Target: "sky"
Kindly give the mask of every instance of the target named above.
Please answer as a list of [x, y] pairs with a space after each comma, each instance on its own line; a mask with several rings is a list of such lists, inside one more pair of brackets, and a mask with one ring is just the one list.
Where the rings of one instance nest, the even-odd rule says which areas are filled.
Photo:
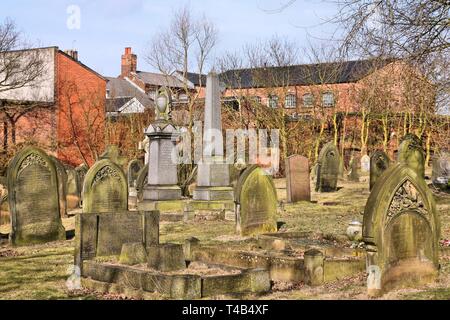
[[317, 42], [321, 39], [331, 39], [336, 26], [322, 23], [336, 12], [334, 5], [321, 0], [298, 0], [282, 11], [276, 10], [292, 0], [165, 0], [2, 0], [0, 4], [0, 23], [7, 18], [14, 20], [18, 28], [29, 41], [37, 46], [57, 46], [61, 49], [76, 49], [82, 62], [101, 74], [107, 76], [116, 76], [120, 74], [120, 59], [125, 47], [131, 47], [138, 56], [138, 70], [149, 71], [155, 70], [145, 62], [144, 56], [150, 40], [154, 35], [168, 27], [172, 15], [179, 7], [188, 6], [195, 17], [205, 16], [214, 23], [218, 30], [218, 43], [211, 55], [211, 62], [227, 50], [237, 50], [245, 44], [269, 38], [275, 35], [296, 42], [299, 47], [308, 46], [308, 42]]

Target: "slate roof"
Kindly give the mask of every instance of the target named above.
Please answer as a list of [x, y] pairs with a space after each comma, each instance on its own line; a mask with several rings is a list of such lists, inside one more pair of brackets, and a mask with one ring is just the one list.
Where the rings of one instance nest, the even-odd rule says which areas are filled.
[[371, 73], [376, 69], [381, 68], [394, 61], [393, 59], [386, 59], [384, 60], [362, 60], [341, 62], [329, 63], [295, 65], [283, 67], [250, 68], [244, 69], [231, 70], [224, 72], [219, 75], [220, 80], [226, 84], [226, 86], [234, 88], [248, 88], [272, 86], [299, 85], [329, 84], [357, 82]]
[[[203, 74], [195, 73], [191, 72], [187, 72], [186, 75], [187, 79], [195, 86], [200, 86], [200, 79], [201, 81], [201, 86], [205, 88], [206, 84], [207, 75]], [[176, 70], [178, 71], [176, 71], [179, 75], [183, 76], [183, 71]]]
[[115, 112], [128, 102], [135, 97], [144, 107], [148, 108], [152, 108], [155, 106], [154, 102], [150, 97], [140, 90], [128, 80], [120, 78], [106, 77], [108, 81], [106, 87], [109, 92], [109, 97], [106, 101], [106, 112]]
[[136, 71], [135, 75], [139, 79], [145, 83], [150, 85], [159, 86], [164, 86], [174, 88], [182, 88], [184, 87], [182, 81], [173, 76], [156, 73], [139, 71]]

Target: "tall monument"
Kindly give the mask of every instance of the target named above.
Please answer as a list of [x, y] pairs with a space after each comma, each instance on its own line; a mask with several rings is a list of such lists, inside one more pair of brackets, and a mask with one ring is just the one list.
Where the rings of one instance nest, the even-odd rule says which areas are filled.
[[203, 149], [202, 160], [198, 163], [197, 186], [193, 195], [194, 200], [233, 200], [233, 190], [230, 184], [229, 167], [224, 158], [222, 128], [221, 116], [220, 89], [219, 78], [215, 72], [210, 72], [207, 77], [206, 88], [206, 102], [204, 116]]
[[174, 200], [181, 199], [181, 190], [178, 185], [177, 164], [172, 157], [172, 152], [175, 147], [175, 142], [172, 138], [177, 131], [171, 121], [170, 112], [171, 99], [170, 95], [166, 89], [161, 89], [156, 100], [156, 121], [149, 126], [145, 133], [149, 139], [150, 143], [149, 149], [148, 172], [148, 183], [143, 189], [143, 200]]

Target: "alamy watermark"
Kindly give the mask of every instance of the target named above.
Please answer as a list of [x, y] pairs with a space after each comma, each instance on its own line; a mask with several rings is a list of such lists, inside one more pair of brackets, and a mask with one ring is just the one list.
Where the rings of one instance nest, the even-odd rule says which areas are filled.
[[69, 30], [79, 30], [81, 27], [81, 10], [79, 6], [77, 5], [71, 5], [67, 7], [66, 12], [68, 15], [66, 22], [66, 25]]

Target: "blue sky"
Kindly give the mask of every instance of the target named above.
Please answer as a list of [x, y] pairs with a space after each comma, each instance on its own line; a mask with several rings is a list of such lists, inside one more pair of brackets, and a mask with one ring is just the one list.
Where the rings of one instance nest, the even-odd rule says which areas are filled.
[[[174, 0], [20, 0], [5, 0], [0, 2], [0, 22], [7, 17], [11, 17], [29, 40], [42, 46], [57, 46], [64, 50], [74, 48], [78, 50], [80, 60], [103, 75], [116, 76], [120, 73], [120, 58], [125, 46], [131, 46], [138, 57], [138, 70], [152, 70], [143, 59], [146, 46], [154, 34], [167, 27], [172, 13], [181, 6], [188, 5], [196, 16], [204, 15], [214, 22], [219, 32], [219, 42], [212, 55], [219, 56], [225, 50], [239, 49], [246, 43], [264, 39], [274, 35], [287, 38], [298, 43], [300, 47], [307, 45], [307, 38], [314, 42], [318, 38], [330, 39], [334, 30], [333, 26], [320, 24], [327, 18], [333, 15], [336, 9], [332, 4], [319, 0], [298, 0], [282, 12], [270, 14], [270, 10], [277, 9], [289, 0]], [[72, 4], [80, 7], [80, 29], [69, 29], [66, 24], [69, 17], [67, 10]]]

